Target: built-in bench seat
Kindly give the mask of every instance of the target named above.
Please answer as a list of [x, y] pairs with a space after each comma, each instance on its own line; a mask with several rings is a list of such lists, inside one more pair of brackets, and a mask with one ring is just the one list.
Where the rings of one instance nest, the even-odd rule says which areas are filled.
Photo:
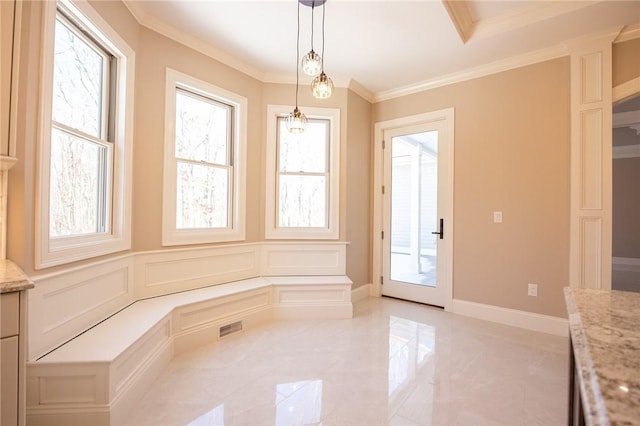
[[219, 339], [228, 333], [234, 333], [275, 318], [350, 318], [352, 314], [351, 293], [351, 280], [345, 276], [287, 276], [283, 277], [259, 277], [137, 301], [27, 366], [27, 419], [29, 425], [113, 425], [120, 424], [128, 413], [175, 354]]

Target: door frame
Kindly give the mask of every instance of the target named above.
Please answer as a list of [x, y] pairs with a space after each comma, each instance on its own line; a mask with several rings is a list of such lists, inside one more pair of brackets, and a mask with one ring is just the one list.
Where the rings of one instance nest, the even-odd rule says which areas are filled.
[[445, 311], [452, 311], [453, 293], [453, 258], [454, 236], [454, 158], [455, 145], [454, 122], [454, 107], [374, 123], [374, 154], [373, 177], [373, 210], [372, 243], [372, 296], [380, 297], [382, 293], [381, 281], [383, 272], [383, 248], [382, 239], [384, 206], [382, 190], [384, 179], [384, 154], [383, 147], [384, 131], [396, 128], [429, 123], [440, 121], [444, 121], [450, 138], [450, 144], [447, 158], [442, 159], [448, 163], [449, 175], [444, 185], [450, 195], [448, 203], [442, 207], [444, 216], [449, 217], [447, 231], [450, 241], [445, 250], [446, 262], [442, 277], [447, 286], [446, 296], [444, 306]]

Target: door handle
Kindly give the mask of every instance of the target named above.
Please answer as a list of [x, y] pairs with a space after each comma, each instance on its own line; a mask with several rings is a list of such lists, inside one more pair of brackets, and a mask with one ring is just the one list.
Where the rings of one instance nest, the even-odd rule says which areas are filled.
[[439, 235], [439, 239], [441, 239], [442, 241], [444, 234], [444, 219], [442, 218], [440, 218], [440, 231], [435, 231], [430, 233]]

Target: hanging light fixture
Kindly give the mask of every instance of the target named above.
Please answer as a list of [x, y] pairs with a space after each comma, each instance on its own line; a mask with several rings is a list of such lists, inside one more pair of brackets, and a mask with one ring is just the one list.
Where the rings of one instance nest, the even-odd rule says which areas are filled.
[[[302, 62], [302, 69], [304, 73], [310, 76], [315, 76], [319, 74], [321, 70], [321, 58], [314, 50], [314, 12], [316, 0], [311, 0], [310, 6], [312, 10], [311, 19], [311, 50], [303, 57]], [[309, 6], [309, 2], [304, 2], [305, 5]]]
[[323, 99], [329, 98], [332, 94], [334, 86], [333, 81], [324, 73], [324, 60], [325, 38], [325, 6], [326, 0], [322, 4], [323, 8], [322, 27], [322, 46], [321, 69], [320, 74], [312, 80], [311, 87], [314, 98]]
[[300, 31], [300, 2], [298, 2], [297, 11], [297, 30], [296, 61], [296, 84], [295, 107], [293, 112], [288, 115], [286, 122], [286, 126], [289, 132], [294, 133], [301, 133], [305, 131], [308, 123], [306, 116], [302, 113], [298, 107], [299, 74], [299, 69], [298, 65], [299, 57]]

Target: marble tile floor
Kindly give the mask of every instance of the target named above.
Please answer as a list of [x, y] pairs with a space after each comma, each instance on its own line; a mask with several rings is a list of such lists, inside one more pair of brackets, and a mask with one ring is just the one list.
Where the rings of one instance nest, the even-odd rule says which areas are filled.
[[459, 316], [422, 305], [385, 298], [370, 298], [355, 305], [353, 320], [275, 321], [225, 338], [220, 341], [175, 357], [124, 423], [129, 426], [158, 425], [439, 425], [566, 425], [568, 361], [568, 339]]

